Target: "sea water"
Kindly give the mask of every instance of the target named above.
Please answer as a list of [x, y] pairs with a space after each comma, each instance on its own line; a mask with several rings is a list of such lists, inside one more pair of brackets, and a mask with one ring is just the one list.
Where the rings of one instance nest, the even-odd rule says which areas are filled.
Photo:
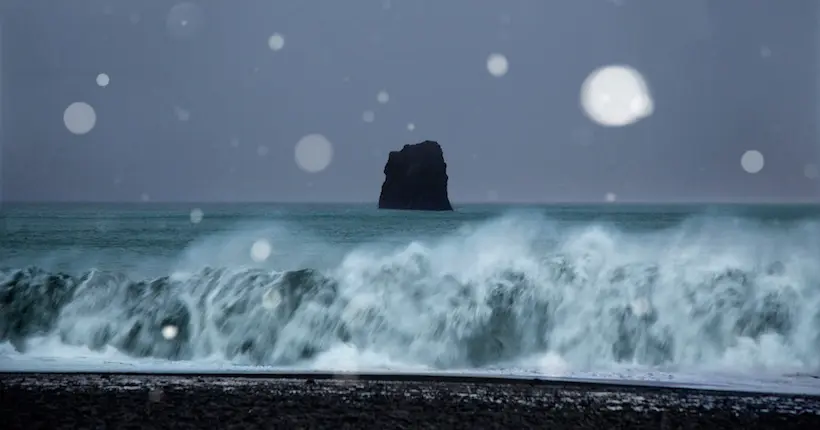
[[23, 370], [257, 371], [266, 370], [461, 372], [501, 375], [642, 380], [662, 384], [684, 384], [820, 392], [815, 376], [820, 367], [820, 208], [814, 206], [580, 205], [525, 206], [477, 205], [460, 207], [454, 212], [430, 213], [376, 210], [374, 205], [161, 205], [71, 205], [6, 205], [0, 209], [0, 371]]

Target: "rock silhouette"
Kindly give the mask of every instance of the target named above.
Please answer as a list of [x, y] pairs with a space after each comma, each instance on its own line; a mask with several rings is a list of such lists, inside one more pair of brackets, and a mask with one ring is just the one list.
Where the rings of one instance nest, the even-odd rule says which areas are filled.
[[452, 211], [453, 209], [448, 197], [448, 176], [446, 170], [446, 164], [441, 146], [436, 141], [425, 141], [417, 144], [406, 145], [399, 151], [391, 151], [384, 169], [385, 179], [383, 183], [379, 200], [379, 209], [411, 210], [428, 211]]

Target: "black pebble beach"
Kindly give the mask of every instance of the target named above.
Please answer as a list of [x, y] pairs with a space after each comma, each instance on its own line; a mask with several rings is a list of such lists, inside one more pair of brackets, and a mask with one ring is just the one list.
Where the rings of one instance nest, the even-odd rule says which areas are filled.
[[820, 398], [812, 396], [702, 391], [663, 388], [535, 381], [515, 381], [487, 378], [416, 378], [409, 376], [335, 379], [330, 375], [284, 377], [280, 376], [73, 374], [0, 374], [0, 415], [5, 429], [96, 429], [185, 428], [232, 429], [272, 428], [291, 429], [506, 429], [525, 428], [582, 429], [820, 429]]

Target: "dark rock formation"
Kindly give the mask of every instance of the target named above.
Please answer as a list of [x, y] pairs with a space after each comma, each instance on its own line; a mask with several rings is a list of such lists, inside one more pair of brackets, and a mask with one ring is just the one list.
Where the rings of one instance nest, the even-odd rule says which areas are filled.
[[406, 145], [399, 151], [391, 151], [384, 169], [385, 180], [382, 186], [379, 202], [379, 209], [438, 211], [453, 211], [447, 192], [448, 176], [446, 170], [446, 164], [441, 146], [436, 141], [425, 141], [417, 144]]

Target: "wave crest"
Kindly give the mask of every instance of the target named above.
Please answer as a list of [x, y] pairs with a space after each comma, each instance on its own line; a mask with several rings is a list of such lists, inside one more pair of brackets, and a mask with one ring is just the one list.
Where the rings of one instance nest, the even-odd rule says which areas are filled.
[[322, 353], [344, 346], [409, 363], [440, 369], [495, 367], [532, 362], [531, 357], [557, 356], [581, 370], [621, 364], [684, 368], [720, 366], [748, 369], [763, 367], [820, 368], [820, 312], [814, 242], [804, 234], [814, 226], [749, 231], [701, 223], [644, 235], [595, 224], [562, 230], [548, 223], [509, 217], [477, 227], [467, 227], [451, 237], [390, 248], [372, 246], [350, 252], [336, 265], [325, 270], [276, 271], [259, 268], [208, 268], [151, 279], [133, 279], [121, 273], [92, 270], [75, 276], [32, 268], [0, 271], [0, 339], [23, 353], [34, 336], [56, 336], [63, 343], [98, 350], [111, 346], [131, 356], [183, 360], [218, 356], [237, 364], [287, 366], [316, 361]]

